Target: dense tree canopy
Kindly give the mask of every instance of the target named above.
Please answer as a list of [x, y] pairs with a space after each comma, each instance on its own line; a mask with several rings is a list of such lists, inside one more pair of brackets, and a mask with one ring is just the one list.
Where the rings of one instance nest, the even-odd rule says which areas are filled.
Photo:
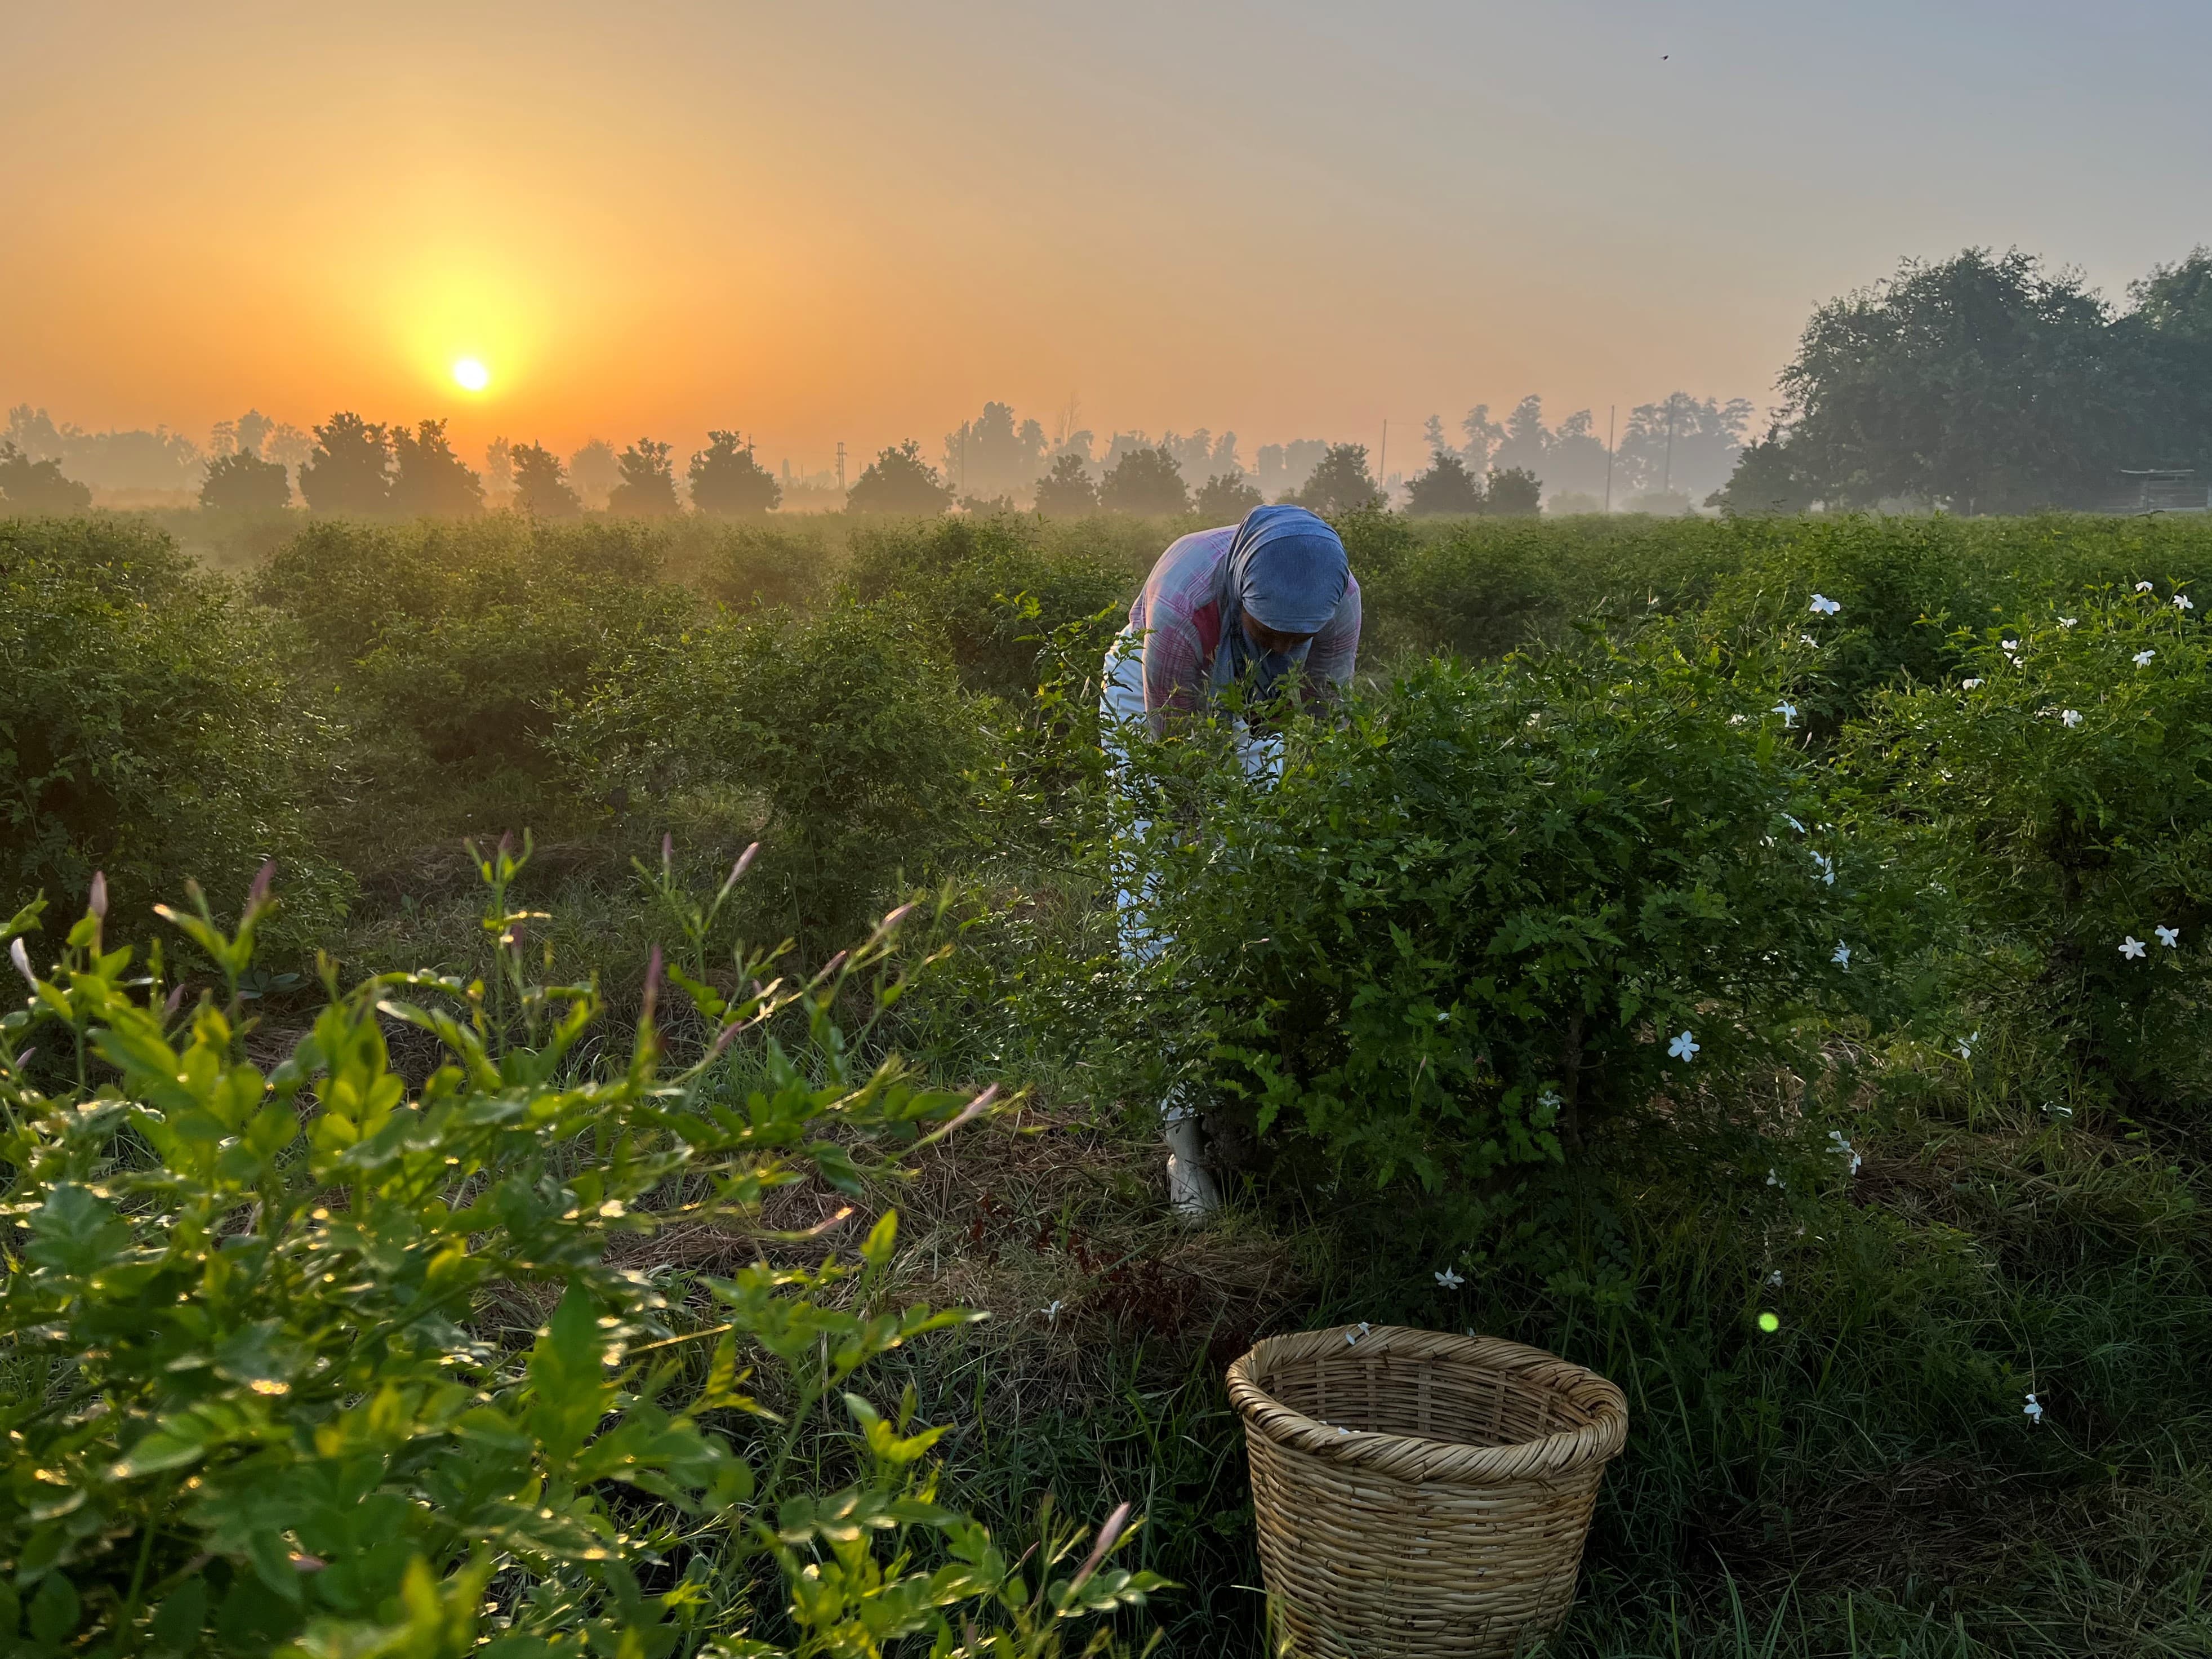
[[2119, 314], [2075, 271], [2049, 270], [2029, 254], [1971, 249], [1941, 264], [1907, 263], [1889, 281], [1819, 307], [1780, 381], [1790, 401], [1783, 428], [1747, 455], [1717, 503], [1734, 511], [1766, 511], [1790, 501], [1861, 507], [1903, 498], [1975, 514], [2110, 505], [2120, 495], [2122, 468], [2195, 466], [2212, 462], [2212, 258], [2201, 250], [2177, 265], [2160, 269], [2130, 289], [2135, 308]]
[[724, 514], [765, 514], [781, 504], [783, 488], [772, 473], [760, 465], [737, 431], [709, 430], [710, 447], [691, 456], [687, 470], [692, 504], [700, 512]]
[[1533, 471], [1518, 466], [1492, 471], [1485, 494], [1485, 512], [1496, 516], [1534, 516], [1540, 511], [1543, 484]]
[[1413, 516], [1476, 514], [1481, 511], [1485, 501], [1480, 480], [1470, 472], [1464, 459], [1455, 452], [1440, 448], [1434, 453], [1429, 467], [1409, 481], [1407, 511]]
[[1188, 489], [1176, 461], [1164, 448], [1133, 448], [1125, 452], [1107, 473], [1100, 486], [1099, 502], [1105, 510], [1146, 515], [1178, 514], [1190, 510]]
[[1051, 516], [1076, 517], [1096, 512], [1098, 508], [1098, 494], [1083, 456], [1072, 451], [1060, 453], [1045, 476], [1036, 483], [1035, 506], [1037, 512]]
[[389, 505], [393, 511], [410, 516], [438, 517], [465, 516], [483, 510], [483, 488], [481, 477], [453, 453], [446, 436], [446, 421], [425, 419], [411, 434], [403, 424], [392, 428], [391, 436], [396, 467], [390, 489]]
[[382, 513], [389, 504], [393, 457], [390, 436], [384, 424], [367, 422], [356, 413], [343, 410], [313, 428], [317, 446], [301, 470], [300, 488], [311, 510], [324, 514], [362, 514]]
[[201, 507], [216, 510], [253, 511], [281, 509], [290, 505], [292, 492], [287, 469], [280, 463], [264, 459], [251, 448], [243, 447], [209, 462], [198, 497]]
[[90, 487], [64, 477], [59, 461], [53, 459], [34, 461], [9, 440], [0, 440], [0, 505], [14, 514], [52, 514], [85, 511], [91, 504]]
[[1193, 511], [1212, 524], [1238, 522], [1255, 507], [1262, 504], [1263, 495], [1240, 469], [1232, 467], [1228, 472], [1212, 476], [1194, 494]]
[[951, 500], [952, 491], [921, 457], [919, 442], [910, 439], [901, 446], [884, 448], [854, 483], [848, 495], [848, 509], [853, 512], [933, 515], [943, 512]]
[[1343, 443], [1331, 445], [1298, 495], [1298, 503], [1319, 514], [1341, 514], [1382, 505], [1382, 495], [1368, 472], [1366, 447], [1362, 444]]
[[582, 510], [580, 500], [567, 481], [560, 457], [539, 443], [510, 446], [507, 452], [514, 485], [514, 507], [532, 518], [550, 520], [577, 516]]
[[623, 451], [618, 459], [622, 481], [608, 495], [608, 511], [625, 516], [669, 516], [681, 508], [675, 490], [671, 444], [642, 437]]

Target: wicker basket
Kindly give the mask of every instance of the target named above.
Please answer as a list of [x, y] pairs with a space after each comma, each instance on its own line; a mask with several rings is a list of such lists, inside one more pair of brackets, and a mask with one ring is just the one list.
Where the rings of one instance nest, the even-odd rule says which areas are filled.
[[1302, 1333], [1262, 1340], [1229, 1370], [1229, 1395], [1245, 1420], [1264, 1576], [1279, 1632], [1299, 1659], [1462, 1659], [1527, 1653], [1556, 1629], [1569, 1609], [1601, 1474], [1626, 1438], [1626, 1401], [1613, 1383], [1543, 1352], [1509, 1341], [1383, 1327]]

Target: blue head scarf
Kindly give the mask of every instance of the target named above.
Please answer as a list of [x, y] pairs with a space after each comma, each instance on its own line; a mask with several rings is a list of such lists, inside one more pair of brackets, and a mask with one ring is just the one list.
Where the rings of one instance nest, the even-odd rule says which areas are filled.
[[1212, 675], [1217, 690], [1256, 670], [1252, 690], [1266, 696], [1284, 676], [1304, 661], [1311, 647], [1309, 638], [1285, 652], [1261, 653], [1248, 639], [1243, 624], [1245, 617], [1279, 632], [1312, 635], [1332, 618], [1349, 584], [1348, 560], [1341, 540], [1326, 521], [1304, 508], [1286, 504], [1256, 507], [1241, 521], [1227, 556], [1216, 574], [1214, 594], [1223, 624]]

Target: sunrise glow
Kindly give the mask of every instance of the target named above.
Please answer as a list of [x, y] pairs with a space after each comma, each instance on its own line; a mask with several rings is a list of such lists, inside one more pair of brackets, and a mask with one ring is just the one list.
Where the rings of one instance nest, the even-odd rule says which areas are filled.
[[465, 357], [453, 363], [452, 373], [454, 381], [464, 389], [472, 392], [483, 392], [489, 386], [490, 377], [489, 370], [482, 362], [473, 357]]

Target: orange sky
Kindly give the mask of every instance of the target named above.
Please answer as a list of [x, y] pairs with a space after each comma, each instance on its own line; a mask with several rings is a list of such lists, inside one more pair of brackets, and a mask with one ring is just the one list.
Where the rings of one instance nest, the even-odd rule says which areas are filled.
[[[288, 4], [88, 4], [15, 9], [0, 64], [0, 395], [93, 428], [167, 423], [196, 434], [250, 405], [303, 426], [343, 405], [382, 420], [448, 414], [465, 454], [495, 432], [560, 445], [648, 433], [695, 447], [709, 424], [755, 431], [763, 454], [820, 467], [842, 438], [859, 454], [911, 434], [927, 446], [991, 397], [1045, 420], [1074, 392], [1091, 428], [1236, 428], [1244, 447], [1300, 435], [1413, 442], [1423, 416], [1542, 392], [1553, 413], [1654, 400], [1674, 388], [1764, 402], [1811, 303], [1887, 272], [1900, 255], [2014, 242], [2082, 264], [2109, 287], [2196, 239], [2205, 102], [2166, 82], [2202, 56], [2203, 16], [2162, 1], [2084, 19], [2056, 4], [1820, 7], [1685, 0], [1682, 3], [1056, 5], [420, 4], [307, 9]], [[495, 376], [477, 398], [453, 386], [452, 361], [475, 354]]]

